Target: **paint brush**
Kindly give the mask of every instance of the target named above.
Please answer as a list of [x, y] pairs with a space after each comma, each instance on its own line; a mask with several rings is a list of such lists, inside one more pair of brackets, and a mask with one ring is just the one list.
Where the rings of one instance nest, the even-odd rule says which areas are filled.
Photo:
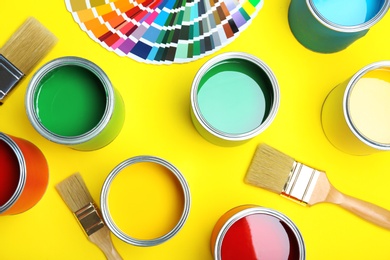
[[74, 214], [83, 229], [91, 242], [97, 245], [104, 253], [107, 259], [111, 260], [122, 259], [118, 252], [116, 250], [111, 240], [110, 233], [108, 228], [103, 221], [100, 210], [94, 202], [80, 174], [79, 173], [75, 173], [55, 186], [57, 190], [67, 205]]
[[336, 204], [362, 218], [386, 229], [390, 229], [390, 211], [368, 202], [347, 195], [337, 190], [329, 181], [324, 171], [318, 170], [297, 161], [285, 154], [265, 144], [260, 144], [257, 149], [245, 177], [245, 182], [247, 183], [279, 194], [301, 204], [310, 206], [318, 203], [325, 202]]
[[57, 41], [57, 39], [53, 34], [34, 18], [30, 16], [11, 37], [0, 50], [0, 106], [7, 95], [21, 80], [24, 76], [28, 74], [37, 63], [53, 48]]

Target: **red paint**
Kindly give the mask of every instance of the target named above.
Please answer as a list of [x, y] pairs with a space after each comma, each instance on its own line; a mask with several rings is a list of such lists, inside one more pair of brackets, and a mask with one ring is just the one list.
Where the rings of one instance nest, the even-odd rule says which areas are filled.
[[0, 206], [3, 205], [11, 198], [15, 191], [19, 181], [20, 172], [19, 163], [15, 153], [9, 145], [4, 141], [0, 139]]
[[298, 242], [292, 230], [284, 222], [273, 216], [265, 214], [253, 214], [244, 217], [235, 222], [228, 230], [224, 238], [223, 239], [221, 252], [222, 260], [232, 260], [243, 259], [247, 260], [266, 259], [266, 260], [281, 259], [291, 260], [299, 259], [299, 247]]
[[[38, 203], [44, 194], [48, 185], [49, 175], [48, 164], [43, 154], [38, 147], [26, 140], [0, 133], [1, 152], [0, 157], [8, 160], [0, 159], [0, 169], [1, 171], [7, 167], [7, 169], [15, 170], [14, 164], [10, 165], [8, 159], [12, 158], [9, 152], [11, 148], [5, 139], [15, 144], [20, 150], [24, 158], [26, 169], [25, 173], [26, 180], [24, 188], [19, 195], [15, 203], [4, 211], [0, 215], [11, 215], [21, 213], [31, 208]], [[15, 183], [6, 188], [10, 191], [6, 192], [0, 192], [0, 196], [3, 194], [4, 201], [10, 198], [10, 195], [12, 188], [15, 192]], [[0, 176], [7, 176], [7, 180], [15, 181], [15, 176], [9, 177], [12, 175], [6, 174]], [[0, 191], [2, 191], [3, 186], [4, 187], [8, 185], [1, 180], [0, 183]], [[18, 175], [22, 174], [22, 172], [19, 168]], [[7, 158], [2, 156], [7, 152]], [[6, 147], [8, 144], [8, 150]], [[3, 168], [3, 166], [8, 165]]]

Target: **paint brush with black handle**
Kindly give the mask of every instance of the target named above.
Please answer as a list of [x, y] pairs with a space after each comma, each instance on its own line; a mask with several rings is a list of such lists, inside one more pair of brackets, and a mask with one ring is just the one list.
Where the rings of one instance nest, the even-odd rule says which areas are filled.
[[310, 206], [318, 203], [325, 202], [336, 204], [362, 218], [386, 229], [390, 229], [390, 211], [368, 202], [347, 195], [337, 190], [329, 181], [325, 173], [297, 161], [285, 154], [265, 144], [261, 144], [257, 149], [249, 168], [245, 178], [246, 183], [274, 192], [301, 204]]

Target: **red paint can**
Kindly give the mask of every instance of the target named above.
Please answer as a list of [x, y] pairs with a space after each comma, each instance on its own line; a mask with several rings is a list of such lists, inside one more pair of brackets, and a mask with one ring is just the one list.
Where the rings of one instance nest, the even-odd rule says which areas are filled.
[[211, 250], [215, 260], [230, 260], [243, 259], [247, 260], [268, 259], [291, 260], [305, 260], [305, 248], [303, 239], [298, 229], [292, 221], [280, 212], [267, 208], [251, 205], [243, 205], [234, 208], [225, 213], [217, 222], [213, 230], [211, 240]]
[[47, 161], [40, 149], [30, 142], [26, 140], [8, 135], [0, 132], [0, 215], [11, 215], [21, 213], [31, 208], [39, 202], [46, 190], [48, 183], [49, 173]]

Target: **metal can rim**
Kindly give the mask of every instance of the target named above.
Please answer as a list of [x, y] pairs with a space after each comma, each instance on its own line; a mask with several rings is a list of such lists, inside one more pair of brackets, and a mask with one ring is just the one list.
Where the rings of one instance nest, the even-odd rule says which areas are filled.
[[[276, 116], [280, 102], [280, 91], [278, 82], [274, 74], [268, 65], [258, 58], [248, 53], [242, 52], [228, 52], [226, 53], [220, 54], [208, 60], [197, 72], [192, 83], [191, 92], [191, 102], [192, 110], [196, 118], [203, 128], [213, 135], [221, 139], [229, 141], [241, 141], [250, 139], [256, 136], [265, 130], [272, 122]], [[237, 134], [231, 134], [223, 132], [210, 125], [202, 115], [197, 100], [197, 94], [201, 78], [205, 75], [206, 72], [216, 64], [227, 59], [242, 59], [251, 62], [259, 67], [267, 76], [271, 83], [274, 99], [268, 116], [264, 122], [254, 129], [245, 133]]]
[[348, 83], [344, 92], [343, 101], [343, 114], [349, 128], [357, 138], [365, 144], [373, 148], [380, 150], [390, 150], [390, 144], [379, 143], [369, 139], [360, 132], [354, 125], [351, 118], [348, 104], [348, 100], [354, 87], [359, 79], [364, 76], [368, 72], [380, 68], [386, 67], [390, 68], [390, 60], [385, 60], [381, 61], [375, 62], [364, 67], [354, 74]]
[[300, 256], [300, 260], [304, 260], [306, 257], [306, 251], [304, 242], [302, 234], [292, 220], [285, 215], [278, 211], [272, 209], [259, 206], [253, 206], [242, 210], [236, 213], [227, 220], [223, 225], [217, 235], [214, 250], [214, 260], [222, 260], [221, 254], [222, 244], [224, 238], [229, 228], [236, 222], [244, 217], [255, 214], [264, 214], [272, 216], [284, 221], [293, 232], [296, 238], [298, 243]]
[[[114, 92], [112, 84], [105, 72], [97, 65], [91, 61], [80, 57], [72, 56], [65, 56], [52, 60], [41, 67], [33, 76], [28, 86], [25, 99], [26, 112], [29, 119], [34, 128], [43, 136], [47, 139], [56, 143], [67, 145], [75, 145], [87, 142], [102, 132], [109, 122], [113, 113], [115, 101]], [[43, 77], [52, 70], [67, 65], [79, 66], [92, 72], [101, 82], [106, 92], [106, 107], [102, 118], [96, 126], [89, 131], [79, 136], [63, 136], [52, 132], [45, 127], [40, 121], [34, 109], [34, 93]]]
[[[179, 232], [184, 225], [188, 217], [191, 203], [190, 192], [188, 184], [181, 172], [173, 165], [164, 159], [153, 156], [143, 155], [130, 158], [124, 161], [118, 165], [110, 172], [105, 181], [102, 188], [100, 197], [101, 201], [101, 209], [103, 218], [111, 231], [115, 235], [120, 239], [125, 242], [132, 245], [145, 247], [158, 245], [170, 239]], [[153, 239], [137, 239], [128, 235], [117, 226], [110, 213], [108, 203], [108, 193], [113, 180], [123, 169], [136, 163], [140, 163], [141, 162], [147, 162], [156, 163], [168, 169], [177, 179], [181, 185], [184, 198], [183, 212], [178, 222], [174, 227], [174, 228], [164, 235]]]
[[316, 19], [319, 22], [326, 27], [333, 30], [340, 32], [350, 33], [359, 32], [370, 29], [370, 28], [381, 20], [390, 8], [390, 0], [384, 0], [383, 6], [375, 16], [369, 20], [361, 24], [356, 25], [352, 26], [345, 26], [334, 23], [324, 17], [318, 10], [315, 6], [313, 2], [313, 0], [306, 0], [306, 4], [309, 10]]
[[0, 214], [4, 213], [5, 212], [14, 205], [21, 195], [24, 189], [26, 182], [27, 177], [27, 173], [26, 162], [22, 151], [19, 147], [14, 140], [4, 133], [0, 132], [0, 141], [3, 141], [12, 149], [16, 156], [18, 160], [19, 166], [19, 180], [16, 189], [11, 197], [5, 204], [1, 205], [0, 206]]

